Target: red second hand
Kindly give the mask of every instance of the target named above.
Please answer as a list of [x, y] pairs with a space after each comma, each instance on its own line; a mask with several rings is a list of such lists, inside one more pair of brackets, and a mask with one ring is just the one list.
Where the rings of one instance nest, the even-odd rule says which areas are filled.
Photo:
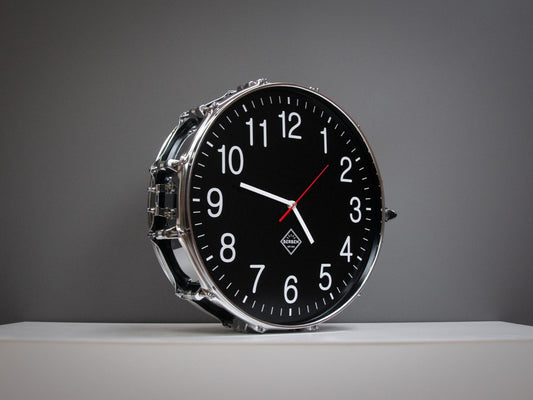
[[283, 220], [297, 204], [308, 191], [325, 171], [329, 166], [329, 164], [324, 167], [324, 168], [299, 197], [294, 203], [284, 214], [279, 220], [279, 222], [282, 222]]

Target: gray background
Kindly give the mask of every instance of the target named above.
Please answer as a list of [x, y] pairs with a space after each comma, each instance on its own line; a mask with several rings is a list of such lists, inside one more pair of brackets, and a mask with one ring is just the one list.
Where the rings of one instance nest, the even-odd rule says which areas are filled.
[[362, 296], [335, 321], [401, 321], [500, 320], [533, 324], [531, 205], [533, 201], [530, 118], [533, 110], [533, 2], [520, 2], [404, 2], [199, 2], [60, 3], [2, 2], [0, 13], [1, 44], [0, 231], [0, 323], [24, 320], [75, 321], [213, 321], [209, 316], [175, 297], [146, 240], [146, 190], [149, 166], [180, 112], [215, 97], [245, 81], [260, 77], [314, 86], [343, 106], [362, 126], [378, 160], [384, 182], [387, 205], [399, 211], [399, 218], [387, 225], [382, 253]]

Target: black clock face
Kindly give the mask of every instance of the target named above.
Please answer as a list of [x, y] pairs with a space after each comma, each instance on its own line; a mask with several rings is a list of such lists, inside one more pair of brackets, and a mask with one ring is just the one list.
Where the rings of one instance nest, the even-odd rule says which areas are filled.
[[379, 175], [370, 150], [356, 127], [334, 104], [312, 91], [292, 86], [268, 86], [248, 93], [226, 108], [209, 127], [197, 149], [189, 185], [189, 206], [191, 231], [206, 272], [225, 299], [246, 314], [266, 323], [292, 326], [317, 322], [330, 315], [350, 301], [358, 291], [372, 266], [380, 244], [382, 219], [382, 195]]

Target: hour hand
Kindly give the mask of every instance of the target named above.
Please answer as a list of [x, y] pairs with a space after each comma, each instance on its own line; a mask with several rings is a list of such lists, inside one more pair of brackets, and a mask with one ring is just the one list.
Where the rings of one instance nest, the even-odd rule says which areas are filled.
[[314, 240], [308, 228], [303, 219], [296, 206], [292, 209], [300, 224], [310, 243], [311, 244], [315, 243], [314, 242]]
[[286, 199], [271, 193], [263, 190], [242, 182], [240, 182], [240, 187], [244, 189], [248, 190], [263, 196], [279, 202], [284, 204], [288, 206], [292, 206], [294, 203], [293, 201]]

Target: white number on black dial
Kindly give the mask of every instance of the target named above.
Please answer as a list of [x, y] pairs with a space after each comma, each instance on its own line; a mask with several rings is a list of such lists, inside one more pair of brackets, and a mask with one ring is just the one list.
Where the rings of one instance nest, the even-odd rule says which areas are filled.
[[324, 291], [326, 291], [330, 289], [331, 288], [332, 280], [331, 274], [327, 271], [327, 268], [331, 267], [331, 263], [323, 263], [321, 264], [320, 273], [320, 279], [319, 288]]
[[221, 236], [220, 243], [221, 241], [220, 255], [220, 259], [226, 263], [230, 263], [235, 260], [236, 255], [235, 244], [235, 236], [231, 233], [225, 233]]
[[[281, 118], [282, 136], [284, 138], [288, 137], [290, 139], [302, 139], [302, 137], [293, 132], [301, 125], [302, 120], [298, 113], [294, 112], [289, 113], [287, 118], [285, 113], [287, 112], [283, 111], [277, 117]], [[289, 128], [286, 127], [290, 124], [288, 123], [294, 123]], [[289, 130], [287, 134], [287, 129]]]
[[298, 282], [297, 278], [293, 275], [289, 275], [285, 281], [284, 290], [284, 297], [285, 301], [289, 304], [291, 304], [295, 303], [298, 297], [298, 290], [296, 286], [297, 281]]
[[217, 218], [221, 215], [223, 207], [223, 196], [221, 190], [217, 188], [210, 188], [207, 194], [207, 202], [210, 207], [207, 211], [209, 216], [213, 218]]
[[221, 170], [222, 174], [226, 174], [226, 170], [228, 165], [230, 172], [234, 175], [239, 175], [242, 171], [244, 167], [244, 157], [242, 149], [238, 146], [232, 146], [226, 154], [226, 145], [222, 145], [218, 150], [219, 153], [221, 153]]

